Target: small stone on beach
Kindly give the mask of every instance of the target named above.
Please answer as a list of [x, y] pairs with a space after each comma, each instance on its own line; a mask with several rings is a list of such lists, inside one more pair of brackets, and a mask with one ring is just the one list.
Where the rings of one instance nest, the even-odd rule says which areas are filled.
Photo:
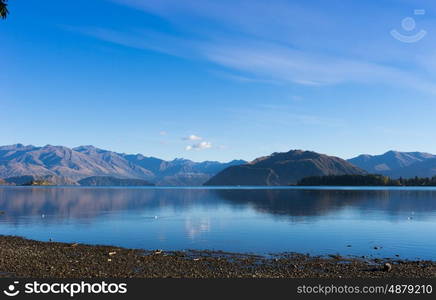
[[386, 272], [390, 272], [392, 269], [392, 265], [389, 263], [385, 263], [384, 266], [384, 271]]

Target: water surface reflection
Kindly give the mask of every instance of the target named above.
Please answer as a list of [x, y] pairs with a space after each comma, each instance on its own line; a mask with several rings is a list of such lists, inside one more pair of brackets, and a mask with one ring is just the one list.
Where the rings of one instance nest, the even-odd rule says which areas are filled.
[[372, 189], [361, 190], [343, 189], [196, 189], [112, 188], [33, 188], [8, 187], [0, 189], [0, 210], [5, 212], [0, 218], [0, 234], [20, 235], [35, 239], [102, 244], [114, 244], [129, 247], [152, 249], [217, 249], [231, 251], [266, 253], [287, 251], [308, 252], [314, 254], [340, 253], [348, 255], [401, 256], [407, 258], [436, 258], [436, 240], [433, 233], [436, 229], [436, 189], [412, 189], [394, 190]]

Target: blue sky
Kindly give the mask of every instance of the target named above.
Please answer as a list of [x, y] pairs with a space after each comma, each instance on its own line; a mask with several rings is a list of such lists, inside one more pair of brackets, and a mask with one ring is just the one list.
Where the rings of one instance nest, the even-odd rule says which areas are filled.
[[[95, 0], [61, 1], [11, 0], [10, 17], [0, 24], [0, 144], [21, 143], [39, 145], [48, 144], [74, 146], [90, 144], [119, 152], [140, 153], [168, 159], [183, 157], [195, 160], [212, 160], [251, 159], [274, 152], [295, 149], [305, 149], [347, 158], [363, 153], [377, 154], [390, 150], [436, 152], [436, 4], [429, 0], [378, 0], [370, 1], [348, 0], [276, 1], [256, 0]], [[412, 43], [399, 40], [391, 34], [393, 29], [405, 37], [424, 37]]]

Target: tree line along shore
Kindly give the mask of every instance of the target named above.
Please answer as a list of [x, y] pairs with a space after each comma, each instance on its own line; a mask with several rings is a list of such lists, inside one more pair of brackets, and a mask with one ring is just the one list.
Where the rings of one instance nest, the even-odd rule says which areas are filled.
[[370, 174], [366, 175], [339, 175], [317, 176], [313, 176], [304, 178], [298, 181], [297, 185], [302, 186], [436, 186], [436, 176], [429, 178], [413, 177], [415, 178], [403, 178], [393, 179], [387, 176], [380, 175], [374, 174]]

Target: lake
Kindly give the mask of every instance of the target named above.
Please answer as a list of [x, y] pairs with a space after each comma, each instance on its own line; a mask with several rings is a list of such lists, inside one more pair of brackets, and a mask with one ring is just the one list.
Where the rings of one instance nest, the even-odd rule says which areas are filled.
[[132, 248], [175, 250], [194, 249], [205, 249], [264, 254], [284, 252], [296, 252], [320, 255], [337, 253], [350, 256], [393, 257], [397, 255], [404, 259], [436, 259], [436, 188], [358, 188], [342, 187], [326, 188], [322, 187], [256, 188], [161, 188], [152, 187], [124, 188], [47, 187], [0, 187], [0, 210], [5, 212], [0, 217], [0, 235], [16, 235], [39, 240], [114, 245]]

